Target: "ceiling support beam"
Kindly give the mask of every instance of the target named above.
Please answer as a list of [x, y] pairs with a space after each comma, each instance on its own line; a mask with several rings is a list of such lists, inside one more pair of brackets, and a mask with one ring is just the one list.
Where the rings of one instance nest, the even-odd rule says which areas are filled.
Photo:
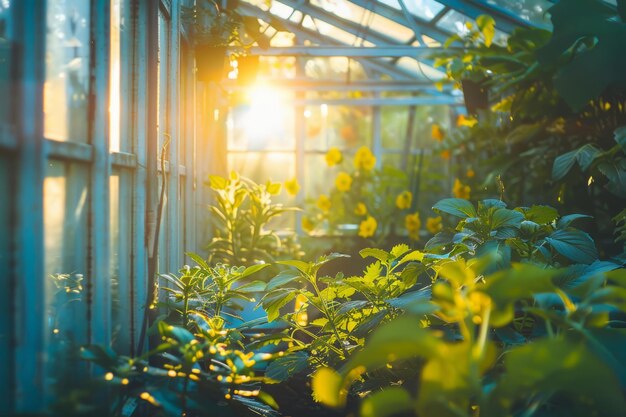
[[[395, 46], [373, 47], [341, 46], [302, 46], [280, 47], [272, 47], [265, 49], [257, 47], [253, 47], [248, 50], [248, 54], [252, 55], [271, 56], [292, 56], [315, 57], [351, 57], [355, 58], [388, 57], [408, 57], [417, 59], [419, 57], [431, 58], [433, 54], [443, 51], [441, 48], [435, 48], [394, 45]], [[453, 48], [449, 48], [448, 51]]]
[[293, 103], [297, 106], [318, 106], [322, 105], [335, 106], [403, 106], [438, 105], [454, 106], [463, 104], [462, 97], [446, 96], [443, 95], [439, 96], [429, 96], [376, 98], [344, 99], [296, 99]]

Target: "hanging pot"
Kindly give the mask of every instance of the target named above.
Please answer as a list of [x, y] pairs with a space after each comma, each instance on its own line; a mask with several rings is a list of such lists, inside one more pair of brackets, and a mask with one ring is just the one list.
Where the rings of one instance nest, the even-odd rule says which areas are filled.
[[487, 109], [489, 105], [488, 95], [488, 91], [484, 81], [478, 82], [468, 79], [464, 79], [461, 81], [465, 104], [468, 114], [475, 115], [481, 110]]
[[253, 84], [256, 80], [258, 72], [259, 64], [259, 56], [248, 55], [237, 58], [238, 66], [238, 73], [237, 80], [240, 85], [247, 86]]
[[227, 46], [198, 45], [195, 49], [196, 64], [197, 70], [197, 80], [204, 82], [220, 82], [223, 78], [226, 59], [226, 54]]

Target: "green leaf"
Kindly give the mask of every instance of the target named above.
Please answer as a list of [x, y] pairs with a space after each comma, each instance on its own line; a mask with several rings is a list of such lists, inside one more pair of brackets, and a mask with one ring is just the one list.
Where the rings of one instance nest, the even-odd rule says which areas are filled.
[[[624, 126], [617, 128], [614, 132], [614, 138], [617, 144], [621, 147], [622, 151], [626, 154], [626, 126]], [[624, 4], [626, 7], [626, 2]]]
[[595, 159], [595, 158], [601, 154], [600, 150], [590, 144], [586, 144], [578, 149], [566, 153], [559, 156], [554, 160], [552, 172], [552, 179], [557, 181], [563, 178], [571, 169], [576, 160], [583, 171], [586, 171]]
[[287, 260], [285, 261], [279, 261], [276, 263], [285, 265], [292, 266], [296, 268], [305, 274], [308, 274], [311, 268], [311, 264], [310, 264], [306, 262], [295, 260]]
[[307, 368], [309, 355], [306, 352], [298, 351], [279, 358], [271, 362], [267, 368], [265, 375], [274, 380], [282, 382], [287, 380], [291, 376]]
[[450, 282], [455, 288], [473, 283], [476, 278], [474, 271], [468, 266], [463, 258], [461, 258], [455, 261], [446, 262], [441, 265], [438, 270], [438, 274]]
[[158, 322], [158, 329], [160, 334], [165, 337], [174, 339], [179, 342], [186, 344], [190, 343], [194, 338], [193, 334], [184, 328], [170, 325], [163, 321]]
[[572, 215], [567, 215], [560, 218], [557, 222], [557, 229], [564, 229], [568, 227], [573, 221], [584, 218], [592, 218], [592, 216], [580, 214], [570, 214]]
[[361, 403], [360, 416], [365, 417], [384, 417], [391, 416], [406, 412], [413, 410], [413, 402], [408, 392], [402, 388], [398, 387], [388, 387], [381, 390], [370, 395]]
[[206, 260], [198, 254], [190, 252], [186, 252], [185, 254], [189, 257], [195, 262], [202, 268], [206, 270], [210, 270], [210, 268]]
[[491, 229], [493, 230], [501, 228], [510, 227], [519, 228], [521, 223], [524, 219], [524, 215], [518, 211], [501, 208], [494, 211], [491, 217]]
[[557, 252], [574, 262], [579, 263], [591, 264], [599, 257], [593, 239], [586, 233], [579, 230], [557, 230], [545, 239]]
[[626, 198], [626, 159], [621, 158], [603, 162], [598, 165], [598, 169], [606, 176], [609, 181], [606, 187], [610, 192], [621, 198]]
[[413, 261], [420, 262], [422, 262], [424, 257], [424, 253], [417, 250], [416, 250], [409, 253], [402, 258], [398, 264], [401, 264]]
[[395, 258], [397, 258], [404, 254], [410, 250], [409, 246], [405, 244], [398, 244], [400, 245], [395, 245], [391, 250], [390, 254]]
[[243, 272], [240, 277], [240, 278], [244, 278], [257, 272], [269, 266], [269, 264], [265, 263], [263, 264], [258, 264], [247, 267]]
[[296, 292], [291, 289], [279, 289], [272, 292], [266, 294], [261, 301], [261, 303], [266, 312], [268, 316], [268, 322], [271, 322], [276, 319], [280, 316], [280, 309], [296, 297]]
[[291, 270], [287, 270], [281, 272], [269, 281], [266, 286], [265, 291], [271, 291], [284, 285], [302, 278], [301, 273], [296, 271]]
[[558, 218], [558, 211], [554, 208], [549, 206], [537, 205], [533, 205], [530, 209], [526, 210], [524, 214], [527, 220], [534, 222], [538, 224], [548, 224], [552, 222]]
[[487, 15], [481, 15], [476, 18], [476, 22], [478, 27], [483, 35], [484, 39], [484, 42], [487, 47], [491, 46], [495, 33], [495, 20], [491, 16]]
[[226, 188], [228, 180], [220, 176], [214, 175], [210, 175], [209, 177], [210, 183], [210, 187], [214, 189], [215, 190], [222, 190]]
[[438, 201], [433, 207], [433, 209], [459, 217], [464, 218], [472, 217], [476, 217], [476, 212], [474, 206], [468, 201], [463, 199], [455, 198], [449, 198]]
[[389, 253], [383, 250], [375, 248], [365, 248], [367, 249], [363, 249], [358, 253], [360, 254], [362, 258], [373, 257], [377, 259], [382, 262], [387, 262], [391, 257]]

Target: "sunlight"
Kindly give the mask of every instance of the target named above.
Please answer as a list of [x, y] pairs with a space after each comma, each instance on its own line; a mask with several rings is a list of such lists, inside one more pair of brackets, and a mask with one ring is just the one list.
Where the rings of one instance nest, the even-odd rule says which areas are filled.
[[263, 85], [256, 85], [251, 87], [248, 93], [249, 106], [247, 111], [241, 121], [241, 126], [252, 147], [255, 145], [263, 146], [263, 142], [279, 142], [285, 129], [285, 120], [288, 114], [288, 109], [282, 94], [279, 90]]

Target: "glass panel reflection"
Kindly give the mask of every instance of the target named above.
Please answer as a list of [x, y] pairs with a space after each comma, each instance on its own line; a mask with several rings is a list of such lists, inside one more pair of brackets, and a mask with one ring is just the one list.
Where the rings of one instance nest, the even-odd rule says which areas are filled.
[[47, 7], [46, 66], [46, 75], [44, 87], [44, 135], [48, 138], [65, 141], [87, 142], [88, 133], [87, 107], [88, 103], [89, 84], [90, 2], [82, 0], [49, 0]]
[[109, 133], [110, 131], [109, 146], [111, 152], [121, 151], [120, 134], [120, 115], [121, 107], [120, 84], [120, 44], [121, 22], [121, 0], [111, 0], [110, 40], [110, 74], [109, 113], [110, 117], [109, 122]]
[[323, 104], [319, 106], [308, 106], [305, 110], [306, 129], [305, 150], [325, 151], [332, 147], [337, 147], [343, 150], [348, 149], [355, 149], [364, 145], [371, 146], [372, 136], [372, 112], [370, 107], [340, 106], [330, 106]]
[[[11, 92], [12, 87], [13, 69], [12, 61], [13, 49], [13, 45], [11, 41], [12, 25], [12, 18], [10, 8], [11, 4], [9, 0], [0, 1], [0, 97], [4, 98], [13, 96]], [[12, 100], [2, 99], [0, 102], [0, 125], [10, 123], [12, 119]], [[2, 130], [0, 127], [0, 134], [2, 134]]]
[[87, 257], [88, 247], [87, 221], [89, 200], [88, 189], [89, 173], [87, 167], [80, 164], [57, 161], [49, 161], [44, 182], [45, 269], [46, 274], [47, 354], [46, 380], [54, 389], [53, 395], [58, 395], [67, 388], [81, 384], [82, 362], [77, 359], [78, 347], [88, 341]]

